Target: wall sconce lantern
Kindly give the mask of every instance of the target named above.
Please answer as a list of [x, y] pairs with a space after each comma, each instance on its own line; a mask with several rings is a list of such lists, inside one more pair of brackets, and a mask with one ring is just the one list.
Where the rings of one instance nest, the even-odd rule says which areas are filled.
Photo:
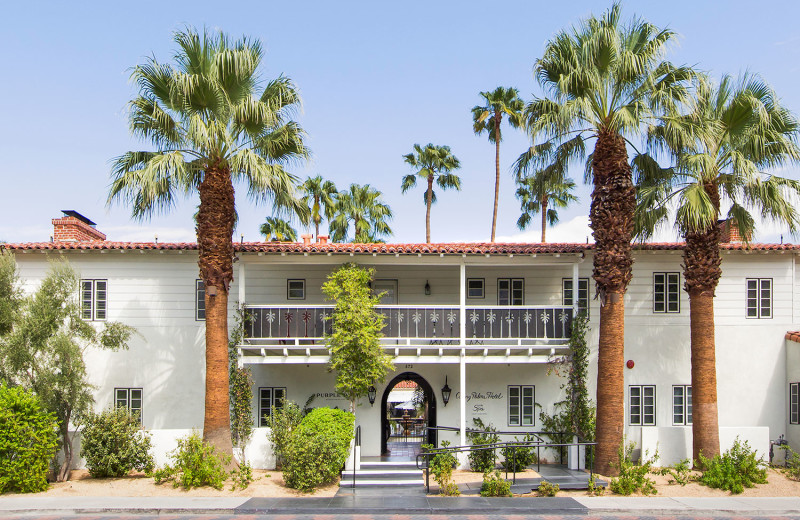
[[371, 385], [368, 389], [368, 399], [371, 406], [373, 406], [376, 398], [376, 394], [377, 392], [375, 387]]
[[424, 287], [424, 293], [426, 296], [430, 296], [431, 294], [431, 287], [428, 281], [426, 279], [426, 283]]
[[447, 381], [447, 375], [446, 377], [446, 382], [444, 386], [441, 390], [442, 394], [442, 398], [444, 406], [446, 406], [450, 400], [452, 389], [448, 386]]

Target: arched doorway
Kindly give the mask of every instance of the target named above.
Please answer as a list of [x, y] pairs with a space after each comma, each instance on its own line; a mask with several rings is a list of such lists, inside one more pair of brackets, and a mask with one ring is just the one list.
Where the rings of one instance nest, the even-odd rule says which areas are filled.
[[[412, 443], [420, 444], [424, 443], [435, 444], [436, 434], [435, 430], [427, 430], [425, 426], [431, 427], [436, 426], [436, 397], [432, 387], [423, 377], [416, 373], [410, 372], [404, 372], [393, 378], [387, 385], [383, 393], [381, 401], [381, 454], [388, 454], [389, 438], [396, 438], [407, 444]], [[392, 391], [399, 385], [404, 389], [414, 389], [413, 393], [408, 401], [399, 401], [389, 402]], [[414, 385], [400, 383], [410, 382]]]

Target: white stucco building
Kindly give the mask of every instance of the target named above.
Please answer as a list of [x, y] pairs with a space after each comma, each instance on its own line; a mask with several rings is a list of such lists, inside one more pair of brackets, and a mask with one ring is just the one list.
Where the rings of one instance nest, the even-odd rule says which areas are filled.
[[[376, 269], [373, 290], [386, 292], [381, 310], [387, 317], [384, 345], [395, 357], [396, 371], [377, 384], [374, 406], [364, 399], [355, 414], [362, 429], [362, 456], [380, 455], [386, 448], [388, 395], [397, 381], [412, 380], [426, 391], [425, 424], [456, 427], [461, 430], [440, 435], [456, 444], [464, 443], [464, 429], [477, 417], [501, 430], [540, 431], [539, 406], [551, 413], [564, 379], [548, 374], [548, 359], [564, 350], [571, 320], [580, 306], [589, 309], [592, 355], [590, 396], [595, 392], [598, 303], [593, 297], [591, 244], [335, 244], [307, 241], [302, 243], [236, 243], [235, 278], [230, 290], [231, 319], [239, 302], [251, 316], [240, 361], [252, 370], [254, 385], [253, 411], [258, 428], [248, 455], [258, 466], [272, 463], [261, 418], [286, 398], [302, 405], [313, 395], [313, 406], [348, 406], [333, 390], [334, 376], [326, 370], [327, 352], [322, 338], [330, 306], [325, 302], [320, 288], [328, 273], [346, 261]], [[86, 319], [121, 321], [139, 330], [129, 350], [115, 353], [89, 352], [88, 359], [98, 409], [116, 403], [140, 409], [144, 426], [153, 432], [160, 461], [178, 436], [203, 425], [204, 352], [203, 290], [198, 277], [196, 243], [134, 243], [106, 241], [89, 220], [72, 213], [55, 220], [54, 241], [0, 245], [14, 254], [27, 291], [35, 288], [47, 271], [50, 257], [66, 258], [81, 274]], [[723, 245], [723, 272], [715, 302], [719, 416], [723, 450], [740, 434], [766, 455], [770, 440], [785, 434], [795, 449], [800, 450], [800, 347], [786, 332], [800, 328], [799, 246], [731, 243]], [[691, 405], [688, 296], [682, 289], [681, 244], [651, 244], [635, 247], [634, 276], [626, 295], [626, 360], [633, 361], [625, 371], [627, 437], [651, 452], [658, 445], [664, 463], [691, 456]], [[453, 389], [448, 403], [443, 403], [443, 386]]]

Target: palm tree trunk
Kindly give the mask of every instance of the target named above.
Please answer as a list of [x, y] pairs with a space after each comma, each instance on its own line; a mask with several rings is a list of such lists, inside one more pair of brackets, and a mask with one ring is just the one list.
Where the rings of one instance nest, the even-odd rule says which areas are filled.
[[547, 197], [542, 197], [541, 208], [541, 218], [542, 222], [541, 223], [542, 228], [541, 229], [541, 243], [545, 244], [546, 240], [546, 228], [547, 224], [546, 219], [548, 202]]
[[433, 179], [432, 175], [428, 177], [427, 182], [428, 186], [427, 190], [426, 199], [426, 243], [431, 243], [430, 232], [430, 217], [432, 201]]
[[[715, 225], [712, 229], [697, 233], [686, 233], [686, 245], [684, 251], [684, 266], [685, 290], [689, 293], [690, 303], [691, 356], [693, 459], [699, 461], [700, 452], [707, 458], [711, 458], [720, 453], [718, 414], [715, 348], [714, 297], [721, 273], [721, 257], [719, 251], [719, 241], [720, 231]], [[718, 202], [718, 193], [715, 187], [710, 187], [712, 201]]]
[[495, 111], [495, 132], [494, 132], [496, 148], [496, 156], [495, 160], [496, 166], [496, 175], [495, 184], [494, 203], [493, 216], [491, 234], [491, 243], [495, 242], [496, 228], [498, 210], [499, 196], [500, 170], [500, 129], [501, 115], [499, 111]]
[[635, 193], [624, 139], [618, 134], [604, 130], [599, 133], [592, 160], [594, 187], [590, 212], [591, 225], [595, 241], [593, 277], [596, 283], [598, 296], [601, 302], [598, 361], [597, 398], [597, 471], [605, 475], [615, 475], [619, 470], [611, 464], [616, 462], [618, 450], [623, 441], [624, 419], [624, 296], [632, 276], [632, 264], [631, 243], [635, 202]]
[[230, 425], [228, 337], [228, 293], [230, 284], [233, 279], [233, 254], [232, 235], [235, 215], [234, 192], [229, 169], [212, 165], [206, 170], [204, 178], [199, 187], [200, 205], [197, 216], [197, 232], [200, 275], [205, 284], [206, 324], [206, 356], [204, 440], [214, 446], [220, 454], [232, 455], [232, 445]]

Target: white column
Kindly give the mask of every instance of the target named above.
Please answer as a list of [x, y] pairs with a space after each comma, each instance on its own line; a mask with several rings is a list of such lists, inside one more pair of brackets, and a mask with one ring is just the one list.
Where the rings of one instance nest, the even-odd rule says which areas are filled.
[[460, 267], [460, 280], [459, 301], [460, 323], [460, 346], [462, 347], [462, 351], [465, 346], [466, 330], [466, 276], [465, 265], [462, 260]]
[[577, 316], [579, 307], [579, 260], [577, 257], [572, 266], [572, 274], [573, 296], [573, 300], [572, 304], [573, 310], [573, 317]]
[[[462, 347], [460, 357], [460, 397], [459, 401], [460, 415], [460, 432], [459, 443], [462, 447], [466, 445], [466, 375], [465, 352]], [[466, 461], [466, 455], [462, 453], [461, 462], [462, 466]]]

